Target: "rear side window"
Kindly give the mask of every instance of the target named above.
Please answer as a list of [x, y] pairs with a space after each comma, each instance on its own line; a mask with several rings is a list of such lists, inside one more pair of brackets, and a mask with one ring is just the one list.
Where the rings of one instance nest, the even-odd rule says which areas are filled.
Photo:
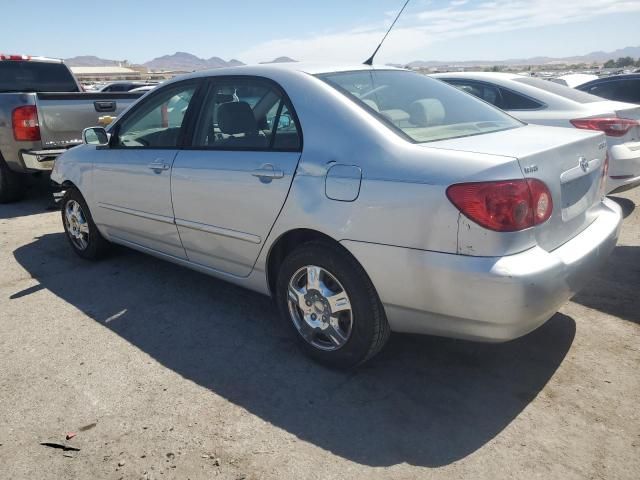
[[69, 70], [64, 64], [29, 61], [0, 61], [0, 92], [78, 92], [79, 90], [74, 78]]
[[505, 110], [532, 110], [542, 108], [544, 105], [530, 98], [507, 89], [502, 88], [500, 89], [501, 95], [501, 102], [500, 107]]
[[272, 83], [258, 78], [240, 77], [215, 79], [201, 111], [193, 143], [194, 147], [229, 150], [267, 150], [298, 151], [301, 146], [299, 125], [290, 105], [279, 89]]
[[461, 90], [474, 95], [493, 105], [504, 110], [528, 110], [537, 109], [543, 107], [544, 105], [530, 98], [507, 89], [483, 82], [468, 81], [457, 79], [453, 80], [445, 79], [450, 84]]
[[418, 73], [400, 70], [362, 70], [364, 71], [340, 72], [318, 75], [322, 79], [409, 140], [418, 143], [435, 141], [487, 133], [520, 127], [522, 123], [494, 107], [460, 91], [452, 86]]
[[515, 80], [513, 81], [541, 89], [552, 94], [560, 96], [578, 103], [586, 104], [601, 101], [601, 99], [595, 96], [557, 83], [549, 80], [544, 80], [539, 78], [527, 77], [513, 79]]

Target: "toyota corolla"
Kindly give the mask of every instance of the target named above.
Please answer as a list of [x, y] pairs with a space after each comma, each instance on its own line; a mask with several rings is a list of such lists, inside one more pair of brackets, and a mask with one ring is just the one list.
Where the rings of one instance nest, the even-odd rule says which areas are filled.
[[83, 258], [98, 259], [112, 243], [124, 245], [274, 297], [282, 318], [307, 353], [325, 364], [346, 368], [365, 362], [383, 347], [391, 331], [429, 334], [495, 342], [517, 338], [541, 325], [588, 280], [615, 247], [621, 222], [620, 208], [604, 196], [607, 165], [606, 140], [602, 133], [572, 129], [527, 125], [484, 102], [439, 81], [414, 72], [362, 65], [349, 68], [323, 68], [294, 65], [227, 68], [180, 77], [151, 91], [119, 117], [107, 130], [98, 127], [85, 130], [83, 144], [57, 159], [52, 176], [62, 193], [62, 221], [72, 249]]

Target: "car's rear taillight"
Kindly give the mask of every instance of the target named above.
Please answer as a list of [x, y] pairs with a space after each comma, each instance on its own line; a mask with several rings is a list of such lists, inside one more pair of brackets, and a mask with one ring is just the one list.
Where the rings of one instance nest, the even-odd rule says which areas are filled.
[[576, 128], [601, 131], [605, 133], [607, 136], [620, 137], [624, 135], [632, 128], [640, 124], [637, 120], [614, 117], [598, 117], [592, 118], [575, 119], [570, 121]]
[[544, 183], [536, 179], [518, 179], [512, 180], [455, 184], [447, 188], [447, 197], [467, 217], [482, 226], [492, 230], [505, 232], [522, 230], [544, 222], [550, 217], [553, 209], [553, 204], [550, 191]]
[[12, 111], [12, 120], [14, 139], [17, 141], [36, 141], [40, 140], [40, 130], [38, 120], [37, 110], [35, 106], [31, 105], [18, 107]]
[[31, 60], [31, 57], [26, 55], [5, 54], [0, 54], [0, 60], [20, 61], [25, 60]]

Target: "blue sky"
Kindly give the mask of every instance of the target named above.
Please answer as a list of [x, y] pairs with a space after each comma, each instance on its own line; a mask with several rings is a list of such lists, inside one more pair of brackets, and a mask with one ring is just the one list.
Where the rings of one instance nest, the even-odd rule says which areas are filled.
[[[78, 55], [95, 55], [105, 58], [143, 62], [164, 54], [185, 51], [204, 57], [236, 58], [248, 63], [268, 60], [284, 55], [306, 61], [360, 62], [369, 56], [404, 1], [400, 0], [245, 1], [205, 0], [113, 0], [94, 2], [35, 0], [26, 1], [4, 0], [1, 12], [5, 21], [0, 32], [0, 50], [6, 53], [21, 53], [65, 58]], [[462, 60], [483, 59], [496, 60], [537, 56], [566, 56], [640, 45], [640, 0], [412, 0], [375, 61], [382, 63], [418, 60]]]

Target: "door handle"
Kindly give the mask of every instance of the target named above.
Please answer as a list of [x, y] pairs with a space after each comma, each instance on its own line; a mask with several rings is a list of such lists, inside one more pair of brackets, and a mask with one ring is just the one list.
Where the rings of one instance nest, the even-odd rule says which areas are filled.
[[155, 171], [158, 173], [161, 171], [168, 170], [170, 167], [170, 165], [161, 161], [154, 161], [154, 162], [148, 165], [148, 168]]
[[279, 179], [284, 177], [284, 173], [282, 170], [274, 168], [273, 164], [266, 164], [257, 169], [253, 170], [252, 175], [259, 178], [262, 181], [270, 182], [273, 179]]
[[97, 112], [115, 112], [116, 110], [116, 102], [114, 101], [95, 101], [94, 103], [94, 107]]

